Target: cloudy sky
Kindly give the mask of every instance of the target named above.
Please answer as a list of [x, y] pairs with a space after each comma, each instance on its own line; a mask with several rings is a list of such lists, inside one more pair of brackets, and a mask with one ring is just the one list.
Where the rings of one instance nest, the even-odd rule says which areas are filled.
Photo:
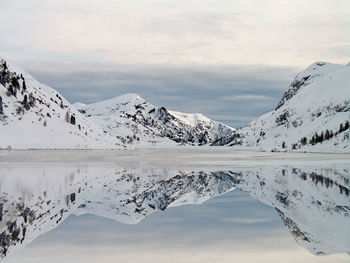
[[255, 117], [273, 108], [296, 73], [316, 61], [327, 61], [335, 63], [346, 63], [350, 61], [350, 0], [278, 0], [144, 0], [140, 1], [98, 0], [0, 0], [0, 55], [24, 68], [41, 81], [60, 91], [71, 102], [79, 101], [89, 103], [131, 92], [139, 94], [154, 104], [185, 112], [201, 112], [213, 118], [237, 127], [242, 126]]

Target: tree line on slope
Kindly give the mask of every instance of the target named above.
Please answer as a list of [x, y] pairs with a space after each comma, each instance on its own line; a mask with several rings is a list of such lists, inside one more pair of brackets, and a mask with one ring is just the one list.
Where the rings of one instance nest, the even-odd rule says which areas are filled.
[[[338, 131], [334, 132], [332, 130], [328, 130], [328, 128], [324, 133], [323, 131], [319, 134], [316, 132], [308, 141], [308, 138], [307, 137], [303, 137], [300, 141], [300, 145], [304, 146], [305, 145], [309, 144], [310, 145], [315, 145], [331, 139], [335, 136], [349, 129], [350, 127], [349, 121], [346, 121], [345, 124], [341, 123]], [[296, 144], [292, 144], [292, 148], [295, 149], [297, 149], [299, 143], [294, 143]], [[282, 143], [282, 148], [284, 148], [286, 147], [285, 142]]]

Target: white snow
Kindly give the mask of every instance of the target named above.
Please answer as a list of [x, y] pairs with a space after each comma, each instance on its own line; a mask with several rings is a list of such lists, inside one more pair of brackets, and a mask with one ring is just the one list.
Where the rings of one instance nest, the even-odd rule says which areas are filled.
[[[201, 114], [191, 114], [169, 111], [164, 108], [157, 107], [146, 101], [136, 94], [126, 94], [115, 98], [87, 105], [78, 104], [73, 104], [90, 119], [95, 123], [102, 127], [104, 131], [124, 139], [124, 143], [136, 144], [140, 147], [155, 145], [159, 147], [169, 147], [174, 146], [180, 143], [185, 144], [208, 144], [215, 141], [219, 138], [233, 134], [235, 129], [218, 122], [213, 121]], [[199, 140], [203, 139], [204, 143]]]
[[[257, 118], [239, 132], [242, 136], [242, 146], [251, 147], [262, 150], [271, 150], [275, 149], [280, 150], [316, 151], [325, 152], [350, 152], [349, 129], [338, 134], [340, 125], [350, 121], [350, 66], [340, 65], [336, 65], [322, 62], [318, 62], [313, 64], [304, 71], [297, 75], [292, 85], [299, 81], [303, 82], [305, 77], [307, 79], [296, 92], [292, 92], [293, 96], [289, 99], [283, 100], [284, 104], [277, 109], [267, 113]], [[320, 136], [321, 132], [325, 134], [326, 130], [334, 132], [334, 137], [330, 139], [311, 146], [309, 142], [316, 131]], [[307, 144], [302, 146], [301, 142], [302, 137], [307, 137]], [[284, 141], [285, 148], [281, 147]], [[293, 85], [289, 90], [293, 90]]]
[[[0, 114], [0, 148], [31, 149], [119, 149], [123, 148], [123, 144], [114, 136], [104, 133], [102, 129], [78, 112], [61, 94], [47, 86], [38, 82], [25, 71], [8, 63], [7, 64], [11, 76], [23, 76], [25, 83], [26, 89], [22, 89], [23, 81], [19, 77], [19, 83], [20, 87], [17, 91], [15, 96], [7, 94], [7, 89], [11, 84], [6, 83], [6, 88], [0, 83], [0, 95], [3, 103], [3, 114]], [[29, 99], [31, 95], [35, 100], [34, 104], [29, 109], [25, 109], [22, 102], [25, 96]], [[71, 116], [75, 116], [75, 125], [71, 124]], [[0, 63], [4, 62], [0, 57]], [[68, 112], [69, 118], [65, 118]]]
[[[348, 152], [350, 152], [350, 129], [339, 132], [339, 127], [350, 121], [350, 65], [338, 65], [322, 62], [316, 62], [300, 73], [296, 77], [275, 110], [267, 113], [254, 120], [246, 127], [238, 131], [224, 124], [214, 121], [199, 113], [191, 114], [168, 110], [163, 107], [154, 106], [136, 94], [127, 94], [111, 99], [87, 105], [78, 101], [73, 106], [56, 91], [40, 83], [22, 69], [7, 63], [10, 79], [0, 84], [0, 93], [3, 111], [0, 115], [0, 148], [27, 149], [122, 149], [128, 146], [137, 147], [172, 147], [180, 145], [218, 145], [229, 145], [238, 148], [251, 148], [264, 151]], [[325, 134], [327, 130], [335, 135], [315, 144], [311, 144], [312, 136]], [[14, 96], [8, 93], [12, 77], [18, 78], [19, 85]], [[25, 107], [25, 98], [35, 98], [33, 105]], [[0, 59], [0, 69], [4, 70], [4, 60]], [[75, 116], [75, 124], [71, 120], [71, 116]]]

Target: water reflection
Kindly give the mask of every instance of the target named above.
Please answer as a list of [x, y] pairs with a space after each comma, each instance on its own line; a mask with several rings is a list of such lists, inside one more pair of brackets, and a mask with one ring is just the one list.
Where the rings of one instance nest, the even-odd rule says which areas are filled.
[[221, 169], [216, 171], [212, 169], [164, 168], [125, 167], [118, 165], [99, 165], [88, 163], [51, 163], [32, 165], [9, 165], [1, 168], [0, 205], [0, 251], [2, 259], [27, 245], [39, 236], [57, 227], [71, 214], [79, 215], [91, 214], [128, 224], [135, 224], [156, 211], [161, 211], [171, 207], [192, 204], [200, 204], [212, 198], [236, 189], [242, 190], [261, 202], [274, 208], [297, 243], [316, 255], [350, 252], [350, 206], [349, 191], [350, 165], [320, 167], [301, 165], [286, 165], [246, 168]]

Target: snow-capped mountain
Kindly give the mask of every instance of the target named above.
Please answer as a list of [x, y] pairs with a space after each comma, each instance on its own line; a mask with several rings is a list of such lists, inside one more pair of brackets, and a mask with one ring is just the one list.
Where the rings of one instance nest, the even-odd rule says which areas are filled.
[[75, 103], [75, 108], [61, 95], [53, 89], [37, 81], [25, 71], [15, 66], [11, 65], [5, 60], [0, 58], [0, 138], [0, 149], [10, 148], [19, 149], [119, 149], [131, 144], [137, 146], [148, 145], [169, 146], [181, 144], [200, 145], [208, 145], [214, 142], [219, 143], [221, 137], [231, 137], [235, 129], [221, 123], [213, 121], [201, 114], [191, 114], [169, 111], [162, 107], [156, 107], [134, 94], [128, 94], [109, 100], [87, 105], [80, 103]]
[[290, 151], [288, 150], [309, 151], [342, 152], [350, 152], [350, 131], [349, 127], [350, 115], [350, 64], [346, 65], [338, 65], [322, 62], [318, 62], [313, 64], [297, 75], [274, 110], [263, 115], [252, 121], [247, 127], [240, 130], [230, 138], [225, 138], [229, 145], [240, 145], [244, 147], [251, 147], [264, 150]]
[[168, 145], [181, 144], [204, 145], [212, 144], [219, 141], [223, 137], [229, 137], [233, 135], [236, 130], [226, 125], [212, 120], [201, 114], [189, 114], [166, 110], [164, 107], [158, 107], [153, 105], [135, 94], [127, 94], [108, 100], [88, 105], [79, 102], [74, 104], [78, 110], [92, 121], [102, 127], [105, 132], [115, 135], [126, 143], [143, 145], [155, 144]]
[[0, 148], [33, 149], [102, 149], [117, 149], [122, 148], [122, 143], [116, 137], [104, 132], [101, 128], [96, 125], [83, 115], [55, 90], [38, 82], [26, 72], [10, 64], [0, 57]]
[[297, 75], [275, 109], [257, 118], [246, 127], [238, 131], [224, 124], [209, 119], [201, 114], [189, 114], [172, 111], [153, 105], [135, 94], [127, 94], [108, 100], [88, 105], [76, 102], [73, 106], [56, 91], [40, 83], [24, 71], [0, 58], [0, 149], [12, 148], [19, 149], [120, 149], [130, 145], [137, 147], [154, 145], [161, 147], [180, 145], [225, 145], [262, 150], [283, 151], [350, 152], [350, 65], [337, 65], [321, 62], [315, 63]]

